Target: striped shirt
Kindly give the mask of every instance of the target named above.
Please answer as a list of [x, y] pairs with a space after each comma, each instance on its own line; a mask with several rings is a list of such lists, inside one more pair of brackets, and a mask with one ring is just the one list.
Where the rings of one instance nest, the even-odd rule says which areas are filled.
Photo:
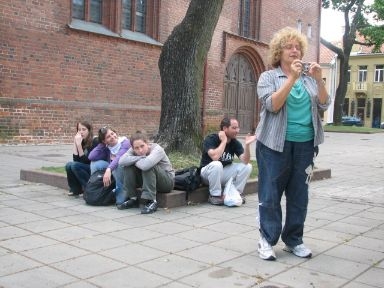
[[[278, 68], [263, 72], [260, 76], [257, 86], [257, 93], [261, 104], [260, 121], [256, 129], [257, 141], [259, 141], [271, 149], [279, 152], [283, 151], [287, 127], [287, 109], [285, 104], [277, 111], [273, 112], [272, 101], [272, 94], [280, 88], [287, 79], [287, 77], [279, 66]], [[326, 110], [330, 104], [330, 97], [328, 94], [328, 98], [325, 104], [319, 104], [317, 83], [313, 78], [303, 74], [300, 79], [304, 84], [305, 88], [309, 94], [311, 99], [312, 120], [314, 131], [314, 147], [324, 142], [324, 133], [319, 112], [319, 110]]]

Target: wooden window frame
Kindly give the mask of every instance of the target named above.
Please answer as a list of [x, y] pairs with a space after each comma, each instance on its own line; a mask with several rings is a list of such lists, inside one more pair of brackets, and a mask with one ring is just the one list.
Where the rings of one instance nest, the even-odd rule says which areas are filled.
[[[260, 30], [260, 9], [261, 1], [259, 0], [240, 0], [239, 3], [239, 35], [257, 40], [259, 40]], [[249, 1], [250, 6], [249, 17], [249, 23], [245, 23], [245, 17], [244, 17], [246, 13], [245, 8], [245, 1]], [[245, 35], [244, 27], [247, 26], [248, 28], [248, 35]]]
[[[102, 0], [101, 23], [97, 23], [104, 26], [111, 31], [120, 35], [123, 30], [122, 25], [122, 0]], [[154, 39], [157, 40], [159, 39], [159, 32], [158, 25], [159, 27], [160, 0], [147, 0], [146, 14], [145, 25], [145, 34]], [[84, 0], [84, 19], [79, 19], [86, 22], [90, 22], [90, 8], [91, 0]], [[136, 12], [136, 1], [140, 0], [132, 0], [133, 13], [131, 21], [133, 21], [134, 25], [131, 31], [135, 32]], [[72, 18], [73, 0], [70, 0], [71, 13], [71, 20]]]

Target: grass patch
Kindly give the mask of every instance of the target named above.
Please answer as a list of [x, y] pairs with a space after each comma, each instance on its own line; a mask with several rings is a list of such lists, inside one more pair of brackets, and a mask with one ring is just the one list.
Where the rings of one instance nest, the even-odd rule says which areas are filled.
[[324, 131], [329, 132], [351, 133], [384, 133], [384, 129], [374, 128], [365, 127], [351, 126], [339, 126], [329, 125], [325, 125], [324, 127]]
[[[187, 155], [177, 152], [173, 153], [171, 153], [168, 155], [174, 169], [177, 170], [188, 167], [193, 166], [197, 166], [197, 168], [200, 164], [200, 157], [196, 157], [192, 155]], [[49, 172], [61, 173], [65, 174], [65, 167], [63, 166], [56, 167], [52, 166], [48, 166], [50, 167], [42, 167], [41, 170]], [[257, 178], [258, 173], [257, 164], [255, 160], [251, 160], [252, 168], [253, 166], [252, 172], [250, 178], [252, 178], [250, 179]], [[241, 160], [237, 159], [233, 162], [238, 162]]]

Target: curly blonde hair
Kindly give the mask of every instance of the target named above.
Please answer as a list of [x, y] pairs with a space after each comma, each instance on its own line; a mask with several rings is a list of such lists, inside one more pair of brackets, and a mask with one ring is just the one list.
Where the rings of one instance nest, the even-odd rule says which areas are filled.
[[301, 56], [302, 58], [307, 49], [308, 45], [306, 37], [297, 30], [291, 27], [285, 27], [275, 33], [269, 45], [269, 49], [270, 59], [272, 67], [276, 68], [280, 66], [280, 63], [282, 51], [288, 41], [297, 40], [300, 46]]

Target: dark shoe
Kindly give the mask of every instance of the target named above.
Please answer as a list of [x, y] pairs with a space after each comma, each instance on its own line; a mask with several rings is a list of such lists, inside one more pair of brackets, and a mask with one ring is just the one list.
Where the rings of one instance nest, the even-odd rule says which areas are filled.
[[244, 194], [242, 193], [240, 193], [240, 195], [242, 199], [242, 204], [245, 204], [246, 203], [246, 199]]
[[141, 213], [142, 214], [150, 214], [156, 211], [158, 207], [158, 206], [157, 202], [153, 201], [154, 200], [149, 200], [146, 205], [142, 208]]
[[117, 209], [121, 210], [126, 209], [137, 207], [139, 207], [139, 201], [136, 199], [128, 199], [128, 200], [120, 204], [118, 204], [116, 205]]
[[219, 206], [224, 205], [224, 200], [223, 196], [214, 196], [210, 195], [208, 199], [208, 202], [213, 205], [217, 205]]
[[70, 191], [69, 191], [67, 195], [70, 196], [75, 196], [75, 197], [80, 195], [83, 193], [77, 193]]

